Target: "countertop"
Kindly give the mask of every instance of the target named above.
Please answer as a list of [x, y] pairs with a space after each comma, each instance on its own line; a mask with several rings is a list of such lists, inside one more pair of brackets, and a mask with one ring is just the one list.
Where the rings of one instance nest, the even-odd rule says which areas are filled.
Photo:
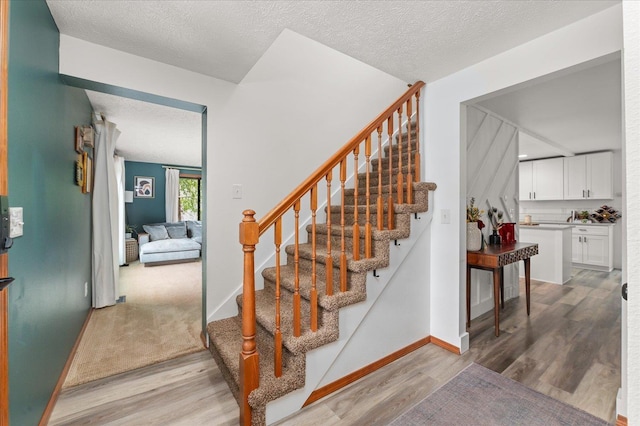
[[574, 225], [557, 223], [558, 224], [550, 223], [538, 223], [533, 225], [528, 225], [520, 224], [520, 230], [526, 229], [539, 230], [563, 230], [565, 229], [570, 230]]
[[541, 222], [536, 222], [542, 225], [555, 225], [578, 226], [614, 226], [617, 224], [608, 222], [609, 223], [592, 223], [572, 222], [572, 223], [564, 221], [556, 221], [558, 222], [552, 221], [539, 221]]

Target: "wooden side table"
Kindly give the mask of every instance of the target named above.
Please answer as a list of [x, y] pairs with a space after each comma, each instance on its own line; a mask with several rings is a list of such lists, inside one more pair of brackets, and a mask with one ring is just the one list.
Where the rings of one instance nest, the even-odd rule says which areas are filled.
[[530, 315], [530, 257], [534, 255], [538, 254], [538, 244], [526, 243], [513, 243], [515, 244], [489, 245], [479, 251], [467, 251], [466, 303], [466, 310], [467, 318], [466, 329], [469, 330], [470, 326], [470, 310], [471, 300], [470, 296], [471, 284], [471, 268], [486, 270], [493, 272], [494, 296], [494, 317], [495, 337], [499, 336], [499, 296], [502, 292], [503, 288], [503, 266], [520, 261], [524, 261], [527, 315]]
[[125, 240], [126, 248], [126, 262], [129, 263], [134, 261], [138, 259], [138, 243], [136, 239], [132, 238], [129, 238]]

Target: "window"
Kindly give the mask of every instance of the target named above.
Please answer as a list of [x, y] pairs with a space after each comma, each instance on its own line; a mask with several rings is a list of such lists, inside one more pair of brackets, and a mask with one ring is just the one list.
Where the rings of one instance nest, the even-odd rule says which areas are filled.
[[201, 220], [202, 196], [201, 176], [197, 175], [182, 175], [181, 173], [179, 184], [179, 220]]

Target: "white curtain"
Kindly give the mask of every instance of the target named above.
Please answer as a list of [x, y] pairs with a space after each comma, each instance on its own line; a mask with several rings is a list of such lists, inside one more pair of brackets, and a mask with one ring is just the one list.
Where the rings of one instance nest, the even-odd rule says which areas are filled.
[[180, 173], [179, 169], [167, 168], [165, 174], [166, 178], [165, 195], [165, 202], [166, 222], [175, 222], [179, 220], [179, 177]]
[[119, 265], [123, 265], [126, 263], [125, 232], [126, 227], [125, 210], [125, 158], [115, 155], [114, 156], [113, 161], [117, 184], [118, 206], [118, 226], [119, 242], [118, 246], [119, 256]]
[[94, 156], [95, 174], [92, 210], [93, 220], [93, 255], [92, 267], [93, 283], [93, 307], [98, 308], [114, 305], [118, 297], [118, 280], [119, 276], [118, 247], [119, 237], [118, 216], [118, 187], [113, 158], [114, 154], [116, 141], [120, 133], [115, 124], [106, 120], [95, 123], [97, 135]]

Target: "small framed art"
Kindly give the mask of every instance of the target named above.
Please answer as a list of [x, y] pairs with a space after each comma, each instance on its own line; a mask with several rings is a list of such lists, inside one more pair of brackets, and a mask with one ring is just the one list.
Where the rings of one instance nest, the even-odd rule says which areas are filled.
[[84, 143], [83, 134], [82, 130], [80, 126], [76, 126], [75, 129], [75, 137], [74, 144], [75, 150], [78, 154], [82, 154], [83, 153], [83, 149]]
[[155, 194], [155, 187], [154, 183], [155, 177], [134, 176], [134, 196], [137, 198], [154, 198]]

